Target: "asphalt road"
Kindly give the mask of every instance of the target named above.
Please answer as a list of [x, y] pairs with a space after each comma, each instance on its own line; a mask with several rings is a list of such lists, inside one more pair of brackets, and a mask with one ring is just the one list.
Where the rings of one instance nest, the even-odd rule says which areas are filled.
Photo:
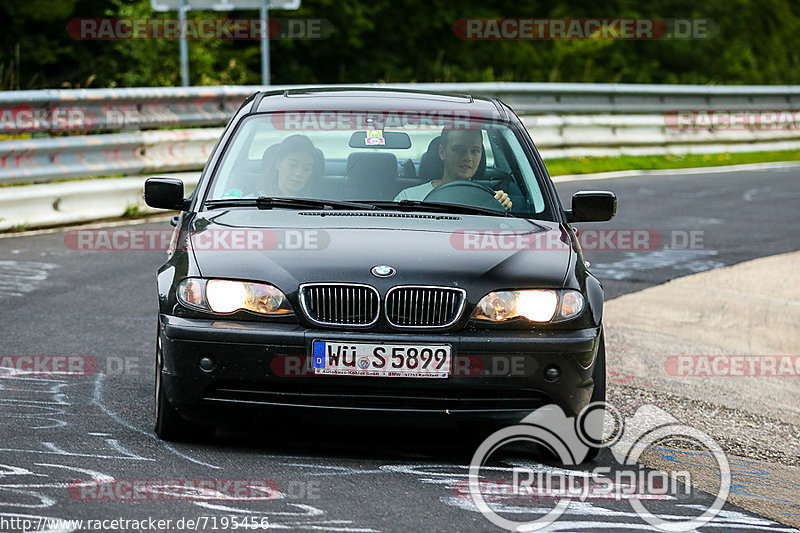
[[607, 299], [667, 281], [676, 277], [765, 256], [794, 251], [800, 248], [800, 188], [798, 184], [798, 169], [789, 167], [759, 171], [737, 172], [710, 172], [601, 180], [584, 180], [556, 183], [563, 205], [570, 206], [569, 197], [578, 190], [611, 190], [618, 195], [618, 211], [615, 219], [607, 223], [577, 225], [584, 229], [611, 229], [650, 230], [653, 236], [661, 235], [665, 247], [646, 251], [599, 251], [585, 250], [585, 256], [592, 264], [592, 269], [604, 282]]
[[[455, 428], [379, 428], [353, 423], [287, 422], [219, 432], [214, 440], [203, 443], [170, 445], [157, 440], [152, 432], [153, 351], [156, 320], [155, 271], [165, 258], [163, 252], [78, 252], [65, 247], [64, 230], [50, 233], [0, 239], [0, 355], [78, 355], [96, 358], [99, 372], [87, 377], [0, 377], [0, 531], [21, 531], [15, 518], [95, 519], [172, 519], [171, 529], [229, 529], [231, 517], [267, 522], [270, 528], [333, 531], [482, 531], [495, 529], [474, 507], [464, 489], [470, 458], [481, 437]], [[800, 195], [796, 170], [779, 170], [631, 178], [561, 183], [557, 187], [565, 200], [576, 189], [609, 189], [619, 194], [619, 215], [603, 229], [649, 229], [662, 235], [672, 245], [673, 232], [701, 232], [702, 246], [634, 251], [588, 251], [586, 255], [606, 286], [608, 299], [683, 275], [800, 248]], [[281, 494], [267, 491], [271, 499], [253, 499], [252, 489], [244, 499], [220, 501], [200, 498], [124, 499], [118, 502], [73, 485], [80, 480], [110, 481], [130, 480], [250, 480], [250, 487], [268, 481], [277, 485]], [[570, 508], [548, 531], [605, 530], [653, 530], [623, 501], [591, 500]], [[727, 504], [722, 513], [701, 531], [792, 530]], [[682, 498], [652, 502], [653, 508], [673, 516], [692, 516], [711, 501], [710, 495], [695, 491]], [[506, 515], [520, 520], [538, 517], [552, 508], [552, 503], [510, 501], [503, 507]], [[508, 475], [512, 467], [534, 463], [528, 455], [511, 453], [497, 464], [498, 475]], [[616, 463], [605, 450], [596, 463], [613, 468]], [[200, 527], [180, 528], [179, 519], [201, 519]], [[137, 226], [141, 228], [170, 228], [165, 221]], [[60, 532], [76, 529], [61, 524]]]

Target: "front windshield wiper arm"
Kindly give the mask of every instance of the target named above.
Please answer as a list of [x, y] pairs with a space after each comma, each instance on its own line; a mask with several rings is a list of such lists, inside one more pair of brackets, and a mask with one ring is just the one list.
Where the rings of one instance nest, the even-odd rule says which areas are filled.
[[257, 198], [234, 198], [207, 200], [204, 205], [210, 207], [254, 206], [260, 209], [285, 208], [335, 209], [345, 209], [376, 210], [377, 206], [367, 203], [362, 203], [304, 198], [272, 197], [261, 196]]
[[329, 209], [347, 209], [374, 210], [378, 207], [369, 203], [362, 203], [323, 199], [301, 198], [273, 197], [268, 197], [262, 196], [256, 199], [257, 206], [262, 209], [274, 207], [303, 207]]
[[372, 203], [379, 208], [389, 208], [394, 207], [407, 208], [430, 211], [448, 213], [477, 214], [496, 216], [512, 217], [518, 218], [506, 210], [496, 210], [489, 208], [443, 202], [431, 202], [415, 200], [400, 200], [393, 202], [381, 201]]

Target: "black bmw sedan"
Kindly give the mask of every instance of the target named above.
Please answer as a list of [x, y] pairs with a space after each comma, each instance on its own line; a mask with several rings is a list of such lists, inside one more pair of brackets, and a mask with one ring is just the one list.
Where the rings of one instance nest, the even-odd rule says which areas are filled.
[[515, 422], [541, 405], [556, 404], [573, 416], [589, 403], [605, 399], [605, 359], [602, 321], [603, 289], [584, 261], [571, 223], [610, 220], [616, 212], [616, 198], [611, 192], [577, 192], [566, 210], [528, 133], [512, 110], [500, 101], [455, 94], [355, 88], [260, 92], [248, 98], [229, 123], [207, 163], [194, 193], [186, 200], [181, 181], [157, 176], [146, 181], [144, 198], [151, 207], [180, 210], [167, 259], [157, 275], [159, 306], [156, 362], [156, 434], [163, 439], [182, 439], [241, 415], [254, 419], [261, 416], [329, 413], [460, 420], [487, 419]]

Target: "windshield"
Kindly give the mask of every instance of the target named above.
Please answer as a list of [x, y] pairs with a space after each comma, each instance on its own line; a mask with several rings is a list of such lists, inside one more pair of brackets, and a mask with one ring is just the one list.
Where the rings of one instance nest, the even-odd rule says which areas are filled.
[[362, 112], [340, 112], [328, 111], [261, 114], [248, 117], [241, 122], [219, 165], [205, 201], [260, 198], [306, 198], [343, 202], [368, 202], [386, 208], [414, 205], [418, 202], [469, 206], [529, 218], [552, 219], [540, 182], [516, 134], [509, 124], [466, 117], [431, 114], [422, 119], [410, 113]]

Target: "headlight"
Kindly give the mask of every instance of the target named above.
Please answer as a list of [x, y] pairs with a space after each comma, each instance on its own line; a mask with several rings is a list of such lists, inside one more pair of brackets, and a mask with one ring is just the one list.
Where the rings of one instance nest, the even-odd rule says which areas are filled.
[[520, 316], [534, 323], [545, 323], [569, 319], [579, 315], [584, 307], [584, 298], [580, 292], [572, 290], [560, 291], [539, 289], [514, 291], [499, 291], [490, 293], [483, 297], [472, 312], [471, 319], [486, 320], [493, 322], [503, 322]]
[[179, 284], [177, 292], [178, 299], [187, 306], [223, 314], [228, 314], [241, 310], [246, 310], [263, 315], [272, 316], [287, 315], [293, 313], [293, 309], [283, 293], [273, 285], [227, 280], [204, 280], [196, 278], [186, 278]]
[[178, 287], [177, 294], [179, 301], [191, 307], [207, 308], [205, 301], [204, 291], [205, 285], [204, 280], [193, 278], [189, 278], [182, 280]]

